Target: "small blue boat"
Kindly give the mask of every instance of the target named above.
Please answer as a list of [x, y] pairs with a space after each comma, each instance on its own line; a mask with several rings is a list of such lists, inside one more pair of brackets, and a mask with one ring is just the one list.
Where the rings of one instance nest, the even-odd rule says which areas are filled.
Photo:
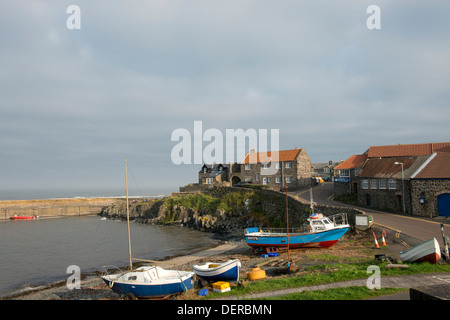
[[198, 277], [203, 279], [208, 282], [221, 281], [238, 281], [241, 264], [238, 259], [234, 259], [226, 262], [220, 263], [208, 262], [202, 265], [194, 265], [193, 268], [194, 272]]
[[157, 266], [144, 266], [135, 270], [117, 274], [107, 275], [101, 277], [108, 286], [115, 292], [131, 299], [140, 298], [161, 298], [189, 291], [193, 286], [194, 282], [193, 278], [194, 274], [193, 272], [173, 270], [166, 270]]
[[347, 222], [346, 214], [339, 214], [329, 217], [325, 217], [321, 214], [314, 213], [306, 220], [310, 223], [305, 230], [291, 229], [288, 234], [287, 229], [271, 229], [249, 228], [245, 229], [245, 237], [247, 244], [255, 250], [270, 251], [289, 248], [292, 249], [308, 247], [321, 247], [325, 248], [333, 245], [349, 230], [350, 226]]

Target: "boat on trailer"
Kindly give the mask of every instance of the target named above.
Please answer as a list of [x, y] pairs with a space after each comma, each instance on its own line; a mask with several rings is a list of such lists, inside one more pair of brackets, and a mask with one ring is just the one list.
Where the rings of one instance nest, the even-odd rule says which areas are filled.
[[428, 262], [436, 264], [441, 257], [441, 253], [439, 244], [435, 237], [432, 238], [417, 245], [403, 252], [400, 252], [400, 257], [403, 262]]
[[253, 251], [259, 250], [264, 252], [277, 251], [285, 249], [292, 249], [312, 247], [320, 247], [324, 248], [329, 247], [338, 242], [341, 238], [350, 228], [346, 213], [340, 213], [327, 217], [317, 213], [313, 213], [307, 220], [308, 224], [306, 228], [279, 229], [267, 228], [246, 228], [244, 234], [247, 244], [253, 248]]
[[194, 273], [200, 278], [205, 280], [209, 282], [216, 281], [238, 281], [241, 264], [238, 259], [233, 259], [222, 263], [212, 262], [208, 262], [202, 265], [194, 265], [193, 268]]

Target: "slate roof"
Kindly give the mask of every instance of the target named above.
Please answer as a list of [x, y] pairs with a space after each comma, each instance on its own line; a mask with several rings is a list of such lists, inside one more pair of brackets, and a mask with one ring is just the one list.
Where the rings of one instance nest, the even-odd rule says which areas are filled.
[[399, 164], [395, 164], [395, 162], [403, 163], [404, 173], [404, 178], [408, 179], [421, 168], [422, 165], [430, 158], [429, 154], [424, 156], [406, 157], [398, 157], [376, 158], [368, 158], [361, 169], [357, 175], [361, 177], [386, 178], [402, 179], [401, 170], [402, 166]]

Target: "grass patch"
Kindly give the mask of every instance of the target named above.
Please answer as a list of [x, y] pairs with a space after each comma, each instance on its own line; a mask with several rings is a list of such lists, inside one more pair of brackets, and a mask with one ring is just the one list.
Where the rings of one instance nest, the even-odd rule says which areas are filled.
[[[230, 292], [222, 293], [212, 293], [208, 295], [207, 299], [216, 297], [233, 296], [231, 295], [243, 296], [247, 294], [272, 290], [279, 290], [289, 288], [309, 286], [337, 282], [359, 279], [366, 279], [373, 273], [367, 273], [367, 269], [370, 265], [374, 265], [373, 260], [365, 263], [343, 264], [325, 264], [309, 267], [296, 274], [264, 279], [256, 281], [246, 282], [244, 287], [239, 286], [233, 287]], [[431, 273], [450, 272], [450, 265], [440, 265], [425, 263], [411, 263], [407, 269], [385, 269], [387, 263], [383, 263], [378, 265], [380, 267], [381, 277], [386, 276], [408, 275], [426, 273]]]
[[306, 291], [268, 298], [263, 298], [258, 300], [358, 300], [393, 294], [407, 291], [410, 289], [404, 288], [383, 288], [375, 290], [371, 290], [366, 287], [356, 286], [351, 286], [349, 287], [335, 288], [323, 290]]

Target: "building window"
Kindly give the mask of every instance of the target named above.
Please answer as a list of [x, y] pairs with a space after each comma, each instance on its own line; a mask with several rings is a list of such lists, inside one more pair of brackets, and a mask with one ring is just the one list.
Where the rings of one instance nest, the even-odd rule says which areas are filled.
[[251, 164], [246, 164], [245, 166], [245, 170], [251, 170]]
[[341, 169], [343, 170], [339, 170], [340, 177], [349, 177], [350, 175], [350, 171], [347, 169]]
[[276, 183], [279, 184], [281, 183], [281, 177], [276, 177]]
[[386, 189], [386, 180], [384, 179], [380, 179], [379, 182], [379, 189]]
[[280, 169], [280, 163], [278, 162], [273, 163], [275, 164], [275, 169]]
[[288, 169], [292, 168], [292, 163], [290, 162], [286, 162], [285, 168]]
[[250, 182], [252, 182], [252, 178], [251, 177], [247, 177], [246, 176], [245, 181]]
[[370, 189], [374, 190], [377, 189], [377, 180], [375, 179], [371, 179], [370, 182]]
[[213, 178], [206, 178], [206, 184], [213, 184]]
[[367, 179], [363, 179], [365, 180], [362, 180], [362, 189], [368, 189], [369, 187], [369, 181]]
[[260, 180], [260, 175], [258, 172], [256, 175], [256, 179], [255, 180], [259, 182]]
[[389, 189], [397, 189], [397, 187], [396, 180], [394, 179], [389, 179]]
[[292, 177], [288, 176], [287, 178], [286, 176], [286, 183], [292, 183]]
[[264, 169], [268, 169], [270, 167], [270, 163], [264, 163], [263, 166]]

